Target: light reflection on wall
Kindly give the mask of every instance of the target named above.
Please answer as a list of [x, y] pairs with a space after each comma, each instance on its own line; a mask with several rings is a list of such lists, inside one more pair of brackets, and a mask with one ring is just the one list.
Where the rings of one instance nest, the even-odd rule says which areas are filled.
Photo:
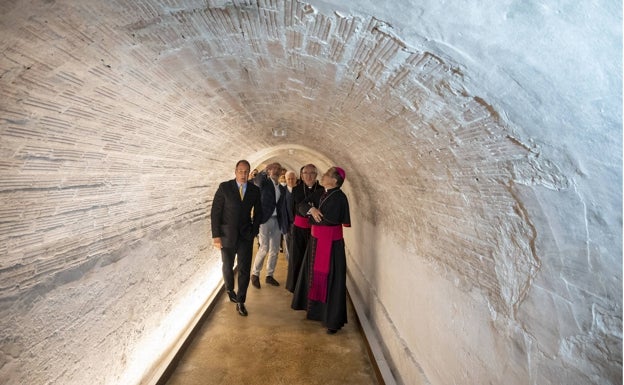
[[[160, 325], [137, 345], [128, 361], [128, 366], [118, 383], [123, 384], [156, 384], [166, 368], [198, 322], [210, 304], [217, 296], [223, 284], [220, 262], [220, 258], [210, 258], [211, 261], [218, 261], [209, 270], [209, 274], [204, 281], [197, 285], [185, 296], [180, 296], [184, 299], [177, 303], [172, 303], [169, 311], [163, 315]], [[215, 249], [214, 253], [219, 253]]]

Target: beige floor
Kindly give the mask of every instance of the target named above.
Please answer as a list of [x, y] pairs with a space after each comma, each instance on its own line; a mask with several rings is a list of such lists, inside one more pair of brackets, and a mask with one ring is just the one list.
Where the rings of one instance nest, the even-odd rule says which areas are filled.
[[284, 289], [287, 262], [281, 253], [274, 276], [280, 283], [279, 288], [264, 283], [264, 276], [261, 276], [261, 290], [249, 285], [246, 306], [249, 313], [248, 317], [241, 317], [225, 294], [217, 298], [217, 304], [203, 322], [179, 360], [172, 374], [162, 379], [167, 385], [258, 384], [307, 384], [355, 384], [359, 385], [378, 384], [376, 372], [368, 356], [366, 344], [350, 301], [348, 307], [348, 324], [335, 335], [329, 335], [319, 322], [306, 320], [304, 312], [290, 309], [291, 293]]

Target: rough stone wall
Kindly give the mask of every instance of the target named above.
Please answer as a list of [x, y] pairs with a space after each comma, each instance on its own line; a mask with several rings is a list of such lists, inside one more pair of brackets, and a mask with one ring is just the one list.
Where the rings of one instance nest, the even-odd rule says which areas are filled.
[[[0, 381], [7, 384], [56, 382], [82, 384], [97, 378], [103, 383], [134, 383], [145, 377], [202, 303], [218, 285], [219, 258], [210, 247], [208, 213], [212, 195], [219, 181], [232, 177], [233, 163], [245, 157], [257, 164], [275, 159], [296, 167], [312, 161], [323, 167], [336, 163], [348, 170], [346, 189], [352, 203], [353, 229], [347, 230], [350, 277], [379, 336], [397, 380], [403, 383], [615, 384], [621, 382], [621, 252], [621, 142], [621, 113], [608, 102], [595, 102], [580, 113], [563, 93], [574, 80], [565, 71], [528, 76], [543, 70], [532, 56], [483, 71], [480, 51], [504, 35], [514, 35], [516, 25], [493, 37], [467, 25], [460, 32], [473, 33], [483, 45], [448, 47], [441, 32], [439, 45], [424, 40], [444, 23], [443, 16], [418, 18], [420, 38], [402, 36], [392, 23], [415, 11], [409, 2], [396, 1], [392, 19], [375, 17], [390, 10], [363, 1], [351, 14], [339, 2], [253, 1], [190, 1], [43, 2], [18, 0], [0, 3], [0, 331]], [[537, 15], [511, 6], [502, 14], [529, 22]], [[622, 78], [600, 57], [596, 57], [605, 79]], [[567, 9], [565, 15], [571, 19], [584, 12]], [[519, 38], [509, 46], [530, 48]], [[621, 101], [620, 88], [608, 92]], [[586, 84], [587, 99], [595, 91]]]

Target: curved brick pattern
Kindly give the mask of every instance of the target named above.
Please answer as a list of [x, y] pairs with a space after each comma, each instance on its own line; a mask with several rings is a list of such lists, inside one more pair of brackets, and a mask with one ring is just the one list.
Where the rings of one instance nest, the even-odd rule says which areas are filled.
[[352, 206], [353, 228], [346, 231], [350, 282], [383, 346], [387, 361], [399, 383], [621, 384], [621, 86], [621, 21], [611, 1], [590, 9], [583, 4], [555, 9], [505, 3], [468, 9], [460, 1], [393, 2], [201, 1], [15, 1], [0, 3], [0, 383], [133, 383], [145, 378], [219, 282], [220, 258], [211, 247], [208, 215], [217, 183], [231, 177], [235, 161], [247, 157], [256, 167], [275, 160], [294, 170], [311, 161], [323, 168], [336, 163], [347, 169], [346, 190]]

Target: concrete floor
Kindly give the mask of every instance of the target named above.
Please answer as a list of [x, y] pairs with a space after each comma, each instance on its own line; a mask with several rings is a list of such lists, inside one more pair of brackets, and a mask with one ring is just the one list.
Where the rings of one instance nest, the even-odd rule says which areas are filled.
[[265, 275], [261, 275], [261, 290], [249, 285], [246, 306], [249, 313], [247, 318], [239, 315], [225, 293], [218, 297], [212, 311], [206, 316], [181, 356], [174, 371], [161, 380], [168, 385], [257, 384], [324, 384], [352, 384], [363, 385], [380, 383], [374, 366], [369, 358], [366, 341], [361, 332], [352, 304], [348, 302], [348, 324], [335, 335], [328, 335], [325, 328], [318, 322], [305, 319], [305, 312], [292, 310], [289, 305], [293, 295], [285, 289], [287, 262], [281, 253], [274, 276], [280, 283], [279, 288], [264, 283]]

